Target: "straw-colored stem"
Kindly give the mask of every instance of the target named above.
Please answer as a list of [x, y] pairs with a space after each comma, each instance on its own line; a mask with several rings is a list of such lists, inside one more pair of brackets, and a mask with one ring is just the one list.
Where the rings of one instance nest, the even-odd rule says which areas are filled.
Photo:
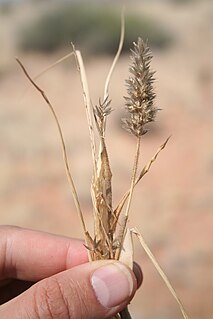
[[82, 56], [80, 51], [74, 49], [74, 53], [75, 51], [77, 65], [80, 73], [80, 77], [82, 86], [84, 100], [86, 111], [87, 118], [89, 131], [91, 145], [93, 164], [93, 168], [94, 176], [96, 176], [97, 167], [96, 158], [96, 151], [95, 138], [94, 131], [93, 126], [94, 128], [93, 121], [93, 116], [92, 112], [90, 96], [89, 91], [87, 78], [83, 61]]
[[125, 32], [125, 7], [123, 7], [121, 14], [121, 30], [119, 44], [117, 52], [115, 56], [108, 74], [105, 82], [104, 93], [104, 100], [107, 98], [108, 94], [109, 82], [110, 84], [111, 77], [116, 65], [121, 53], [123, 47]]
[[132, 177], [131, 182], [130, 193], [129, 193], [127, 205], [125, 213], [123, 217], [122, 226], [119, 236], [120, 246], [117, 251], [116, 254], [116, 259], [119, 259], [123, 244], [123, 243], [125, 236], [126, 228], [128, 220], [130, 208], [132, 200], [133, 193], [135, 184], [137, 171], [140, 153], [140, 145], [141, 137], [139, 136], [138, 135], [137, 140], [136, 150], [134, 163]]
[[72, 176], [71, 175], [69, 164], [67, 156], [66, 147], [61, 127], [58, 118], [54, 109], [51, 103], [43, 90], [35, 83], [26, 70], [21, 61], [17, 58], [16, 59], [16, 60], [20, 66], [26, 76], [31, 83], [42, 96], [43, 98], [47, 104], [55, 120], [59, 134], [62, 147], [63, 156], [65, 167], [66, 172], [69, 184], [71, 188], [71, 190], [76, 208], [79, 216], [86, 239], [88, 235], [88, 231], [87, 231], [83, 216], [79, 200]]
[[185, 310], [180, 300], [177, 296], [177, 294], [171, 284], [168, 278], [167, 277], [159, 264], [151, 251], [145, 241], [143, 237], [136, 228], [131, 229], [131, 230], [138, 238], [141, 244], [141, 245], [150, 259], [154, 266], [166, 285], [169, 290], [173, 296], [179, 306], [179, 307], [184, 319], [189, 319], [188, 315], [187, 315]]
[[73, 55], [74, 55], [74, 52], [73, 51], [69, 53], [56, 61], [43, 70], [39, 73], [33, 78], [34, 81], [41, 77], [43, 75], [48, 71], [50, 70], [59, 64], [67, 59]]
[[135, 157], [135, 161], [133, 171], [131, 186], [130, 191], [129, 198], [127, 204], [126, 213], [125, 211], [125, 216], [128, 217], [129, 215], [130, 206], [132, 201], [132, 197], [135, 184], [137, 171], [139, 158], [140, 154], [140, 143], [141, 139], [140, 135], [137, 139], [136, 153]]
[[[118, 49], [114, 58], [106, 79], [104, 87], [104, 96], [103, 100], [106, 100], [108, 96], [109, 86], [112, 75], [119, 58], [121, 54], [123, 47], [124, 40], [125, 34], [125, 7], [123, 7], [121, 14], [121, 25], [120, 38], [119, 42]], [[103, 135], [105, 135], [106, 123], [106, 119], [105, 117], [103, 125], [104, 129], [103, 131]]]
[[[165, 142], [161, 145], [151, 159], [143, 168], [138, 176], [135, 181], [135, 185], [133, 186], [136, 186], [143, 177], [144, 175], [148, 173], [152, 165], [156, 160], [159, 154], [166, 146], [170, 138], [171, 137], [168, 137]], [[114, 209], [114, 214], [117, 218], [116, 220], [118, 219], [121, 212], [130, 194], [130, 188], [123, 196], [120, 201], [116, 207], [115, 211]]]

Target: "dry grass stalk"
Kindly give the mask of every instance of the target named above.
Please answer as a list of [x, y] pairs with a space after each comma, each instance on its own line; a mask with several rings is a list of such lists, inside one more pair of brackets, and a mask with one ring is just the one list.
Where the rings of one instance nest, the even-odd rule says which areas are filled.
[[20, 66], [26, 76], [31, 83], [35, 88], [41, 95], [45, 101], [49, 108], [52, 114], [58, 129], [60, 139], [62, 147], [63, 159], [64, 159], [65, 169], [70, 187], [71, 187], [71, 192], [73, 196], [74, 201], [80, 220], [84, 234], [87, 245], [91, 240], [91, 238], [88, 231], [87, 230], [82, 211], [80, 203], [76, 189], [72, 176], [71, 172], [67, 155], [65, 140], [64, 139], [62, 130], [57, 116], [55, 111], [50, 101], [43, 90], [39, 87], [28, 73], [22, 63], [17, 57], [16, 60]]
[[177, 294], [162, 269], [149, 248], [140, 232], [135, 228], [130, 230], [134, 233], [140, 241], [141, 245], [145, 251], [155, 267], [157, 271], [163, 280], [169, 290], [178, 304], [184, 319], [188, 319], [188, 317], [182, 304], [180, 300], [177, 296]]
[[[136, 178], [134, 187], [137, 185], [144, 175], [148, 173], [152, 165], [155, 161], [157, 158], [159, 154], [166, 146], [170, 138], [171, 137], [168, 137], [165, 142], [161, 145], [157, 151], [151, 159], [143, 168], [141, 172], [137, 178]], [[118, 219], [123, 208], [130, 194], [130, 190], [128, 190], [123, 196], [119, 203], [118, 204], [114, 211], [114, 214], [117, 218]]]
[[39, 73], [33, 78], [34, 81], [41, 77], [43, 75], [48, 71], [55, 67], [56, 66], [60, 64], [64, 61], [68, 59], [69, 58], [74, 55], [74, 52], [71, 52], [69, 53], [56, 61], [43, 70]]
[[128, 96], [125, 98], [126, 102], [127, 118], [123, 119], [123, 127], [132, 134], [136, 136], [137, 140], [137, 144], [131, 184], [126, 211], [124, 216], [123, 229], [120, 230], [120, 237], [121, 245], [118, 249], [116, 255], [117, 259], [119, 259], [122, 247], [122, 241], [124, 240], [131, 202], [136, 179], [138, 164], [140, 153], [140, 147], [141, 137], [148, 131], [144, 128], [146, 124], [154, 120], [157, 110], [154, 105], [155, 94], [153, 88], [154, 77], [153, 79], [154, 72], [150, 70], [150, 62], [152, 58], [151, 52], [148, 46], [147, 46], [140, 37], [137, 43], [134, 43], [134, 50], [133, 48], [131, 57], [132, 63], [130, 70], [131, 75], [127, 81], [127, 88]]
[[86, 112], [88, 124], [90, 139], [92, 153], [93, 165], [93, 173], [96, 174], [97, 167], [96, 164], [96, 151], [95, 138], [94, 131], [93, 126], [94, 128], [93, 121], [93, 117], [91, 105], [91, 101], [89, 91], [88, 83], [85, 69], [83, 61], [81, 54], [81, 52], [77, 50], [76, 51], [74, 45], [73, 47], [73, 51], [76, 58], [76, 61], [77, 67], [80, 73], [80, 76], [83, 94], [84, 101]]
[[[127, 116], [123, 121], [124, 127], [132, 134], [136, 136], [137, 142], [130, 189], [124, 194], [116, 208], [113, 208], [112, 199], [112, 177], [105, 136], [107, 118], [111, 113], [111, 102], [109, 98], [108, 91], [111, 76], [121, 52], [124, 38], [124, 18], [122, 13], [121, 35], [118, 50], [107, 77], [105, 84], [103, 102], [100, 98], [99, 104], [92, 108], [85, 69], [81, 53], [73, 47], [73, 53], [69, 54], [65, 58], [74, 54], [80, 75], [89, 130], [93, 163], [93, 175], [91, 185], [91, 194], [93, 205], [94, 227], [94, 237], [89, 233], [85, 224], [83, 215], [73, 179], [72, 178], [68, 161], [65, 144], [60, 124], [57, 116], [52, 105], [44, 92], [29, 75], [20, 60], [16, 59], [23, 71], [33, 86], [37, 89], [44, 99], [52, 113], [56, 122], [61, 142], [66, 172], [78, 214], [80, 218], [82, 226], [90, 260], [109, 259], [118, 259], [132, 268], [133, 258], [132, 233], [136, 234], [141, 244], [177, 302], [183, 315], [184, 319], [188, 319], [182, 305], [169, 281], [146, 244], [143, 238], [136, 229], [130, 231], [127, 226], [134, 188], [147, 172], [148, 172], [160, 153], [165, 147], [169, 138], [162, 144], [154, 155], [137, 176], [140, 151], [141, 138], [147, 132], [146, 128], [146, 124], [154, 120], [157, 110], [154, 105], [155, 94], [153, 89], [154, 73], [150, 68], [150, 64], [152, 57], [150, 50], [140, 37], [134, 45], [131, 56], [132, 64], [130, 68], [131, 75], [127, 82], [128, 90], [127, 88], [128, 95], [125, 99], [126, 103]], [[114, 317], [114, 319], [132, 319], [127, 308]], [[96, 150], [96, 142], [99, 142], [99, 151]], [[125, 212], [122, 212], [125, 204], [127, 203]], [[94, 123], [97, 127], [95, 133]], [[62, 57], [55, 65], [59, 63]]]
[[108, 95], [108, 91], [111, 78], [113, 72], [117, 63], [119, 58], [122, 51], [124, 41], [125, 33], [125, 17], [124, 19], [125, 13], [125, 7], [123, 7], [121, 14], [121, 28], [119, 44], [117, 52], [114, 58], [113, 62], [111, 66], [105, 82], [104, 91], [104, 100], [106, 99]]

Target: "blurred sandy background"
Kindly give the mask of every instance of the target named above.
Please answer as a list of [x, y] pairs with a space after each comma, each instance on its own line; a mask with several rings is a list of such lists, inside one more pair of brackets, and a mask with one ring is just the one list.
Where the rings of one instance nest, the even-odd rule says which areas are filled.
[[[150, 172], [138, 186], [134, 196], [134, 203], [131, 210], [131, 227], [137, 226], [143, 234], [152, 250], [176, 289], [192, 319], [210, 319], [213, 315], [213, 142], [213, 5], [212, 0], [164, 1], [131, 1], [127, 2], [127, 11], [132, 10], [157, 22], [170, 32], [172, 39], [171, 44], [164, 48], [153, 47], [153, 68], [157, 70], [156, 77], [157, 105], [164, 110], [158, 114], [155, 124], [142, 142], [142, 156], [140, 166], [147, 162], [162, 142], [171, 134], [171, 139]], [[38, 93], [31, 87], [14, 61], [14, 56], [18, 54], [32, 76], [37, 74], [70, 50], [68, 42], [60, 49], [47, 53], [18, 50], [18, 43], [17, 31], [24, 22], [28, 23], [35, 15], [39, 15], [50, 6], [56, 5], [54, 1], [19, 1], [11, 4], [7, 1], [0, 3], [0, 200], [0, 223], [16, 225], [76, 237], [83, 237], [70, 193], [64, 170], [59, 141], [55, 125], [49, 111]], [[70, 60], [47, 72], [38, 82], [53, 102], [62, 124], [69, 153], [73, 174], [89, 227], [92, 229], [91, 208], [89, 185], [91, 174], [91, 161], [87, 126], [79, 80], [73, 61]], [[107, 138], [113, 171], [114, 199], [115, 205], [129, 185], [135, 144], [135, 140], [120, 128], [120, 121], [125, 91], [124, 79], [128, 77], [129, 55], [123, 54], [114, 73], [110, 87], [110, 96], [115, 110], [109, 120], [109, 127]], [[174, 319], [181, 318], [179, 309], [150, 262], [135, 240], [135, 258], [142, 266], [144, 273], [144, 285], [131, 304], [131, 311], [134, 319]], [[102, 96], [104, 81], [113, 56], [102, 54], [98, 55], [90, 54], [85, 59], [91, 93], [94, 104]], [[111, 1], [106, 1], [102, 4], [109, 5]], [[119, 34], [119, 29], [114, 32]]]

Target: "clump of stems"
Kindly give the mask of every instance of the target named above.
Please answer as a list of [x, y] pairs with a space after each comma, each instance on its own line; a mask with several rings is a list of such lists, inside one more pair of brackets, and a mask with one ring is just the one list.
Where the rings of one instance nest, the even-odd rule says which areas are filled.
[[[74, 200], [80, 219], [84, 233], [85, 242], [90, 260], [111, 259], [116, 259], [122, 261], [132, 268], [133, 264], [133, 248], [131, 242], [131, 235], [127, 225], [134, 188], [143, 177], [149, 170], [161, 151], [165, 148], [169, 138], [162, 144], [152, 158], [142, 169], [138, 174], [141, 138], [147, 131], [146, 125], [154, 120], [158, 109], [154, 106], [155, 95], [153, 86], [154, 78], [154, 73], [150, 67], [152, 56], [151, 52], [147, 44], [140, 38], [134, 43], [131, 52], [131, 57], [130, 76], [127, 82], [127, 94], [125, 101], [126, 116], [122, 121], [124, 128], [136, 137], [136, 150], [133, 167], [130, 187], [120, 200], [117, 206], [113, 207], [112, 176], [107, 148], [106, 135], [107, 118], [112, 112], [111, 102], [108, 91], [111, 77], [115, 66], [121, 52], [124, 39], [124, 18], [122, 13], [121, 34], [118, 50], [113, 62], [106, 80], [103, 97], [96, 106], [92, 107], [87, 80], [86, 73], [81, 53], [73, 47], [73, 52], [65, 57], [67, 58], [74, 55], [76, 59], [76, 64], [79, 71], [88, 123], [93, 163], [93, 171], [91, 185], [91, 194], [93, 205], [94, 229], [94, 234], [90, 234], [85, 223], [83, 214], [75, 185], [71, 173], [61, 126], [55, 111], [50, 101], [44, 92], [35, 82], [28, 73], [18, 58], [17, 61], [27, 77], [32, 84], [40, 93], [50, 109], [56, 123], [62, 146], [65, 167]], [[179, 305], [184, 318], [188, 318], [174, 290], [142, 238], [138, 231], [133, 231], [139, 239], [142, 245]], [[114, 319], [130, 319], [131, 317], [127, 308], [114, 317]], [[56, 65], [65, 58], [62, 58], [53, 65]], [[123, 210], [126, 203], [126, 211]]]

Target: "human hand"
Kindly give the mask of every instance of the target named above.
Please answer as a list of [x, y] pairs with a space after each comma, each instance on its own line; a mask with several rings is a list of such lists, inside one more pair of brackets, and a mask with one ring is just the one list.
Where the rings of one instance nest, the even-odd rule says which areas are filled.
[[88, 263], [87, 252], [82, 241], [19, 228], [10, 226], [0, 226], [0, 319], [6, 319], [10, 318], [15, 319], [88, 319], [111, 318], [115, 314], [122, 310], [131, 300], [137, 288], [142, 283], [142, 274], [139, 267], [135, 265], [134, 273], [128, 268], [122, 264], [116, 261], [97, 261]]

